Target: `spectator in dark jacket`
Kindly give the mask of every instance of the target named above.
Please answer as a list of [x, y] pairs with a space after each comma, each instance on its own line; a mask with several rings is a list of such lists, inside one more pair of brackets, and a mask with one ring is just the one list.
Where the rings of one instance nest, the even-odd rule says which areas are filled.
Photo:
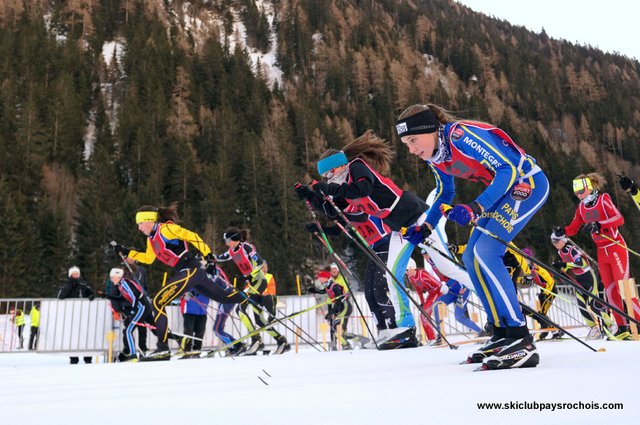
[[[79, 298], [87, 298], [90, 300], [94, 300], [94, 293], [85, 281], [81, 278], [80, 269], [76, 266], [72, 266], [68, 272], [68, 279], [59, 290], [58, 295], [58, 299]], [[70, 357], [70, 364], [79, 364], [79, 357]], [[91, 363], [91, 356], [84, 356], [84, 363]]]

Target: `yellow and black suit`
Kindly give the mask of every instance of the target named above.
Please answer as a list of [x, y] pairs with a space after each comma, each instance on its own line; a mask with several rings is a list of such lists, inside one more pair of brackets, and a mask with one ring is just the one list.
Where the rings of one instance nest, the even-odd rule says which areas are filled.
[[[508, 248], [503, 258], [504, 263], [511, 276], [513, 282], [516, 287], [529, 287], [534, 284], [541, 288], [538, 297], [540, 307], [538, 311], [541, 315], [546, 316], [553, 302], [557, 293], [557, 289], [555, 286], [555, 281], [549, 272], [534, 264], [532, 268], [526, 259], [519, 254]], [[553, 327], [548, 321], [530, 314], [526, 314], [539, 322], [542, 328]]]
[[130, 250], [127, 257], [145, 264], [151, 264], [157, 259], [173, 268], [173, 273], [164, 283], [157, 295], [153, 299], [155, 332], [158, 339], [158, 351], [168, 350], [168, 327], [167, 318], [164, 308], [172, 301], [184, 293], [193, 289], [211, 299], [221, 303], [234, 303], [243, 304], [248, 302], [246, 296], [232, 288], [225, 289], [211, 281], [201, 263], [197, 258], [194, 252], [188, 249], [191, 245], [205, 257], [211, 253], [209, 246], [203, 241], [199, 235], [174, 223], [156, 223], [147, 240], [147, 248], [145, 252]]

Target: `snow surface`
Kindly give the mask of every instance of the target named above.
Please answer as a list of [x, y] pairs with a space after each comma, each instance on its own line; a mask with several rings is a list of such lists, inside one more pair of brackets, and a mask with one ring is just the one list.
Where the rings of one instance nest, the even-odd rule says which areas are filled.
[[[360, 350], [331, 352], [317, 352], [309, 348], [276, 356], [174, 360], [170, 362], [69, 365], [67, 357], [32, 353], [0, 354], [0, 417], [3, 424], [73, 425], [127, 423], [258, 424], [503, 424], [637, 424], [640, 411], [637, 392], [637, 379], [640, 374], [640, 344], [632, 342], [591, 341], [595, 348], [606, 347], [606, 352], [593, 352], [574, 341], [538, 342], [541, 364], [535, 369], [473, 372], [475, 365], [458, 365], [475, 346], [467, 344], [456, 350], [426, 347], [391, 351]], [[624, 410], [479, 410], [477, 402], [519, 402], [570, 403], [611, 402], [624, 404]]]

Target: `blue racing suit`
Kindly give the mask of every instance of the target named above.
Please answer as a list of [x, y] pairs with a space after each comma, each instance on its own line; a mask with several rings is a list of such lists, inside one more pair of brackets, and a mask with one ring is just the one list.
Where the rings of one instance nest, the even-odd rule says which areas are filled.
[[[548, 180], [533, 158], [525, 153], [504, 131], [485, 123], [459, 121], [441, 125], [438, 134], [438, 149], [428, 163], [434, 174], [436, 182], [436, 199], [428, 212], [426, 221], [435, 229], [441, 216], [440, 205], [452, 203], [455, 193], [454, 177], [481, 182], [488, 186], [474, 201], [484, 209], [476, 224], [507, 242], [511, 242], [547, 199], [549, 191]], [[488, 320], [493, 326], [511, 328], [527, 326], [518, 302], [517, 295], [509, 274], [502, 260], [506, 247], [497, 240], [474, 229], [462, 259], [476, 291], [487, 313]]]

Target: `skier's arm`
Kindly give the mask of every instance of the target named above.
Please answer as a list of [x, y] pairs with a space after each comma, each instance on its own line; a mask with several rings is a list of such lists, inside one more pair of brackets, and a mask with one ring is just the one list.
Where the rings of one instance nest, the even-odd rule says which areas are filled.
[[206, 244], [198, 234], [173, 223], [168, 223], [161, 227], [160, 231], [163, 236], [169, 239], [179, 239], [185, 241], [195, 247], [205, 257], [211, 253], [210, 247]]
[[599, 222], [602, 229], [603, 228], [608, 228], [613, 230], [618, 227], [624, 224], [624, 218], [620, 212], [611, 199], [610, 195], [607, 193], [601, 194], [602, 198], [603, 206], [608, 217], [608, 218]]
[[138, 262], [145, 264], [150, 264], [154, 262], [156, 258], [155, 252], [154, 252], [151, 244], [150, 239], [147, 238], [147, 244], [145, 252], [140, 252], [135, 250], [131, 250], [127, 256], [127, 258], [130, 258]]
[[579, 212], [579, 208], [578, 208], [571, 223], [564, 228], [566, 236], [573, 236], [578, 233], [578, 232], [584, 223], [584, 222]]

